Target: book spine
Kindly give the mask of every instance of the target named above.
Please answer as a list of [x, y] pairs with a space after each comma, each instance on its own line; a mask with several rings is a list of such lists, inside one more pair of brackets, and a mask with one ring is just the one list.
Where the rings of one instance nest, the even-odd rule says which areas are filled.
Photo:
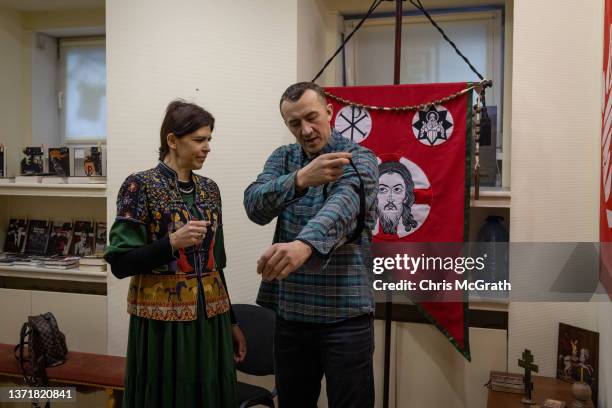
[[74, 154], [75, 148], [73, 147], [69, 147], [69, 175], [67, 176], [74, 176], [75, 167], [74, 164]]

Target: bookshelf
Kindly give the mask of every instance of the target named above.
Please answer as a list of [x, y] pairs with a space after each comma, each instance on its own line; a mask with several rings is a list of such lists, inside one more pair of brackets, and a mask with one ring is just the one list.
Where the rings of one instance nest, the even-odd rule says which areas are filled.
[[474, 199], [475, 194], [474, 189], [472, 186], [470, 197], [470, 206], [473, 208], [510, 208], [511, 200], [511, 191], [508, 189], [504, 189], [489, 187], [481, 187], [479, 191], [479, 200]]
[[50, 197], [91, 197], [106, 198], [106, 183], [76, 184], [54, 184], [32, 183], [7, 183], [5, 184], [0, 184], [0, 196], [27, 196]]
[[106, 283], [107, 271], [100, 272], [82, 271], [76, 268], [74, 269], [55, 269], [39, 267], [13, 266], [0, 266], [0, 276], [5, 277], [54, 280], [67, 280], [79, 282]]
[[[0, 249], [4, 247], [9, 218], [47, 219], [66, 220], [64, 219], [106, 221], [106, 183], [69, 184], [21, 183], [0, 183]], [[55, 269], [36, 266], [6, 265], [0, 265], [0, 277], [7, 277], [21, 279], [52, 280], [56, 281], [60, 280], [78, 282], [87, 282], [106, 285], [107, 272], [82, 271], [77, 268], [73, 269]]]

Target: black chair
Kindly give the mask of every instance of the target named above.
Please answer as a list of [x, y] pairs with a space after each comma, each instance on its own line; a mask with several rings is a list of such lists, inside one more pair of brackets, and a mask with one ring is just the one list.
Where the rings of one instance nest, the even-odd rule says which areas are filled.
[[[237, 365], [237, 369], [246, 374], [259, 376], [274, 375], [273, 354], [273, 344], [275, 313], [272, 311], [259, 306], [246, 304], [232, 304], [233, 310], [247, 341], [247, 354], [245, 359]], [[262, 405], [274, 408], [274, 399], [276, 395], [276, 388], [269, 392], [266, 388], [238, 381], [238, 395], [241, 408], [251, 407], [257, 405]]]

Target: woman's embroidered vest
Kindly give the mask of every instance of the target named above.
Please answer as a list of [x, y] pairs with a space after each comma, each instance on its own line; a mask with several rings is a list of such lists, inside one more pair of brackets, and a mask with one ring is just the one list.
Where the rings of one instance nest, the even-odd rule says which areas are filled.
[[[213, 253], [216, 227], [221, 225], [221, 202], [219, 190], [215, 182], [205, 177], [192, 173], [195, 189], [194, 204], [201, 215], [212, 223], [200, 247], [181, 248], [173, 261], [151, 271], [151, 274], [132, 276], [128, 293], [128, 313], [155, 320], [174, 321], [193, 320], [197, 319], [198, 281], [200, 277], [205, 292], [207, 315], [211, 316], [228, 311], [227, 294], [216, 268]], [[117, 219], [146, 225], [148, 243], [165, 237], [188, 222], [192, 217], [179, 192], [176, 172], [161, 161], [156, 168], [133, 174], [124, 181], [117, 198]]]

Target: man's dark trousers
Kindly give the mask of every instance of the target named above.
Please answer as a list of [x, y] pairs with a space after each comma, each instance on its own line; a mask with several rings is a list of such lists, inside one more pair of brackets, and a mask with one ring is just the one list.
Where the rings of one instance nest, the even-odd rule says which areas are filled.
[[279, 408], [315, 408], [319, 397], [322, 378], [325, 374], [329, 408], [372, 408], [374, 404], [373, 356], [374, 344], [373, 318], [370, 313], [331, 324], [292, 322], [277, 317], [276, 322], [274, 346], [276, 386], [279, 394]]

